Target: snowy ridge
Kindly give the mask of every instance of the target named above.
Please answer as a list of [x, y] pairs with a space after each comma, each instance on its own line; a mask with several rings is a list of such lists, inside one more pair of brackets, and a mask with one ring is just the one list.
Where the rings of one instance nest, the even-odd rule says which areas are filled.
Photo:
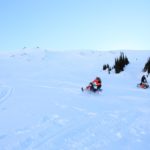
[[[1, 71], [0, 78], [0, 117], [1, 121], [0, 128], [0, 150], [102, 150], [150, 150], [150, 145], [149, 141], [150, 137], [150, 101], [149, 97], [150, 93], [150, 89], [143, 90], [136, 87], [137, 83], [139, 83], [145, 63], [150, 55], [150, 51], [123, 51], [131, 63], [125, 68], [125, 71], [119, 74], [115, 74], [112, 70], [111, 75], [102, 70], [103, 64], [109, 63], [112, 67], [114, 63], [114, 59], [120, 55], [120, 51], [74, 51], [62, 52], [45, 50], [39, 49], [25, 49], [17, 52], [1, 53], [0, 56], [0, 67]], [[97, 76], [100, 76], [103, 84], [102, 86], [103, 90], [101, 94], [94, 94], [82, 93], [80, 89], [82, 86], [84, 87]], [[148, 82], [150, 82], [150, 77], [148, 77]]]

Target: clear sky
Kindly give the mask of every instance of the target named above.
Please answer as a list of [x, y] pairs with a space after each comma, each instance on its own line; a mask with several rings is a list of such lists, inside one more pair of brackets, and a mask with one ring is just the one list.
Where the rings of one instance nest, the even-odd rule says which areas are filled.
[[44, 48], [56, 50], [83, 49], [88, 49], [111, 50], [118, 49], [141, 49], [150, 50], [150, 0], [0, 0], [0, 50], [11, 50], [20, 49], [24, 47], [31, 48], [39, 46], [39, 47]]

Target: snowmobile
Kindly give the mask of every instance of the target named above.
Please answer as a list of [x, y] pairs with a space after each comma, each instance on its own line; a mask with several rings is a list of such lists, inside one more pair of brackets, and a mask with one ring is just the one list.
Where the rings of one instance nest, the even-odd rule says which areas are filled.
[[138, 86], [136, 87], [144, 89], [150, 88], [149, 87], [148, 83], [141, 83], [136, 85]]
[[102, 92], [102, 89], [98, 89], [97, 91], [92, 91], [92, 90], [81, 87], [81, 91], [83, 92], [94, 93], [98, 93]]
[[81, 87], [81, 91], [83, 92], [87, 92], [91, 93], [89, 92], [94, 93], [98, 93], [102, 91], [102, 90], [99, 86], [99, 88], [96, 86], [92, 84], [94, 83], [90, 83], [86, 88]]

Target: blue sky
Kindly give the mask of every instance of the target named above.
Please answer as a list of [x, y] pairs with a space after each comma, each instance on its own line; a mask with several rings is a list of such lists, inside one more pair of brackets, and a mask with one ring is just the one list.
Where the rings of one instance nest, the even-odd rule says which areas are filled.
[[20, 49], [24, 47], [31, 48], [39, 46], [39, 47], [44, 48], [56, 50], [83, 49], [115, 50], [116, 49], [141, 49], [150, 50], [150, 0], [0, 0], [0, 50], [11, 50]]

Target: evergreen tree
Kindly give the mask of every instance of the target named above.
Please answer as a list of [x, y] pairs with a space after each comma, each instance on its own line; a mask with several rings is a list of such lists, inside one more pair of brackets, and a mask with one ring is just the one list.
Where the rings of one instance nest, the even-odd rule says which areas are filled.
[[116, 58], [115, 61], [114, 70], [115, 68], [115, 73], [121, 73], [119, 72], [124, 71], [124, 67], [129, 64], [129, 60], [128, 59], [124, 54], [125, 53], [121, 52], [119, 58]]
[[149, 75], [150, 71], [150, 58], [148, 58], [147, 62], [146, 62], [143, 70], [144, 72], [148, 72]]
[[103, 70], [109, 69], [108, 70], [109, 75], [111, 73], [109, 72], [113, 69], [115, 69], [115, 73], [121, 73], [119, 72], [124, 71], [125, 66], [129, 64], [129, 60], [128, 59], [124, 54], [125, 53], [121, 52], [119, 58], [115, 58], [115, 63], [113, 67], [110, 67], [109, 64], [107, 64], [103, 65]]
[[103, 70], [106, 70], [107, 68], [107, 66], [105, 65], [103, 65]]

